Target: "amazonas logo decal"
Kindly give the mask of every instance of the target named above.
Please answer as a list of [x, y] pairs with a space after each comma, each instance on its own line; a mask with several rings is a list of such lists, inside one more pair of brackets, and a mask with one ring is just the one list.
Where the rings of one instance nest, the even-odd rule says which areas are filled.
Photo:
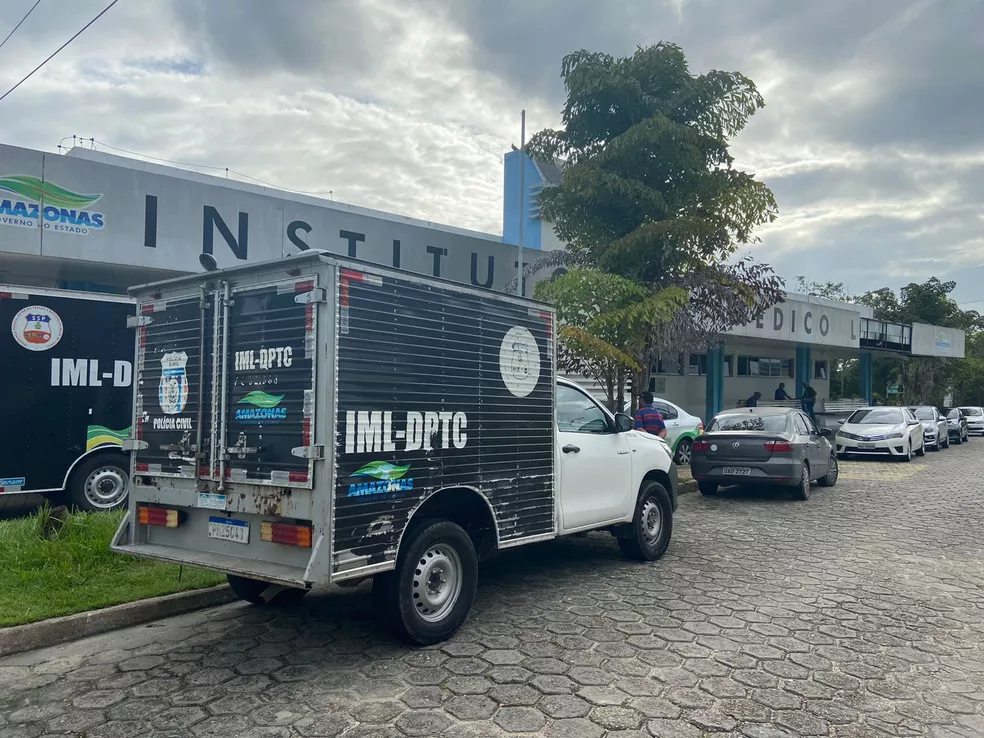
[[351, 475], [354, 480], [369, 478], [376, 481], [356, 481], [349, 485], [348, 496], [355, 497], [381, 495], [393, 493], [402, 493], [414, 489], [414, 478], [406, 476], [411, 468], [411, 464], [399, 465], [384, 461], [374, 461], [362, 467]]
[[237, 404], [252, 406], [236, 409], [235, 420], [250, 424], [276, 424], [287, 417], [287, 408], [279, 406], [286, 395], [275, 395], [260, 391], [251, 391], [241, 398]]
[[86, 194], [74, 192], [51, 182], [28, 175], [0, 175], [0, 225], [28, 228], [42, 228], [53, 231], [81, 235], [104, 229], [106, 216], [92, 207], [102, 198], [103, 194]]

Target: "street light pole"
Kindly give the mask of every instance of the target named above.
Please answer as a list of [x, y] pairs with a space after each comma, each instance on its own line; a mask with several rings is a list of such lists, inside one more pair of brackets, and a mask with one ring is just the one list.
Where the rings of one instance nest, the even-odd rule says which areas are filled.
[[517, 294], [521, 297], [525, 296], [525, 289], [523, 273], [524, 269], [523, 264], [524, 232], [526, 210], [525, 171], [525, 136], [526, 114], [525, 108], [521, 113], [521, 127], [520, 166], [519, 185], [520, 195], [519, 209], [518, 264]]

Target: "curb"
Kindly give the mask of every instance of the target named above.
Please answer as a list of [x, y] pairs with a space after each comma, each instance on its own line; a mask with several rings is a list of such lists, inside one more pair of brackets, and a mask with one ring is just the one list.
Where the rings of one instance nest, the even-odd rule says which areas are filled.
[[0, 629], [0, 658], [23, 652], [57, 645], [83, 638], [164, 618], [191, 612], [232, 602], [237, 598], [226, 584], [214, 587], [178, 593], [104, 608], [27, 624]]
[[677, 492], [678, 496], [686, 494], [697, 493], [697, 484], [696, 480], [690, 479], [688, 480], [682, 480], [678, 482], [678, 488]]

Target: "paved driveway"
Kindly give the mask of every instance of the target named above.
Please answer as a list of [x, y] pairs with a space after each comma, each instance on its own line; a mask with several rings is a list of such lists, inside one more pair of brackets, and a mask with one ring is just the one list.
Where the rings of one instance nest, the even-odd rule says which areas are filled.
[[974, 442], [906, 464], [875, 462], [844, 464], [842, 483], [802, 504], [766, 494], [682, 498], [673, 542], [665, 560], [652, 566], [623, 562], [610, 538], [598, 535], [509, 553], [485, 566], [474, 615], [455, 639], [441, 648], [411, 651], [380, 634], [373, 622], [366, 588], [315, 593], [294, 610], [274, 611], [235, 605], [0, 661], [0, 738], [70, 733], [88, 736], [264, 736], [397, 737], [539, 735], [565, 738], [728, 735], [755, 738], [794, 735], [958, 737], [984, 735], [984, 442]]

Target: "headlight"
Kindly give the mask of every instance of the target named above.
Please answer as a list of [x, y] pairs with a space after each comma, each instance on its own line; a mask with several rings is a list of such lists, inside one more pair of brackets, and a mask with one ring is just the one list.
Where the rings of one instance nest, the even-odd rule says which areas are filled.
[[902, 431], [896, 431], [888, 434], [885, 438], [892, 439], [900, 439], [904, 437]]

